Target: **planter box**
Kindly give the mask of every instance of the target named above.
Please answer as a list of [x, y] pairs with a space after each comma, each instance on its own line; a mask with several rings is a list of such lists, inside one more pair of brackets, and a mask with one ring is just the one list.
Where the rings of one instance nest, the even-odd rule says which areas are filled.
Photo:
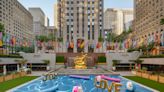
[[4, 80], [7, 81], [13, 79], [13, 74], [8, 75], [4, 76]]
[[4, 82], [4, 76], [0, 76], [0, 82]]
[[17, 73], [13, 75], [14, 80], [15, 78], [19, 78], [20, 77], [20, 73]]
[[132, 74], [136, 75], [138, 73], [135, 71], [131, 71]]
[[136, 72], [136, 75], [140, 77], [141, 77], [141, 72]]
[[149, 78], [151, 80], [158, 81], [158, 76], [156, 75], [150, 75]]
[[21, 77], [26, 76], [26, 72], [20, 72], [20, 75]]
[[160, 83], [164, 83], [164, 77], [163, 76], [159, 76], [159, 81]]
[[142, 77], [145, 78], [149, 78], [149, 74], [147, 73], [142, 73]]

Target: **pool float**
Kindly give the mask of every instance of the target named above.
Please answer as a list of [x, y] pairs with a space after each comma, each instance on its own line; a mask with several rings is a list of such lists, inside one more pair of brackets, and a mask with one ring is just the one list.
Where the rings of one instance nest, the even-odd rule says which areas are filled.
[[111, 78], [107, 76], [101, 75], [101, 78], [107, 80], [115, 82], [120, 82], [122, 80], [115, 78]]
[[89, 76], [85, 76], [73, 75], [69, 75], [69, 77], [74, 78], [82, 79], [89, 80], [91, 78]]
[[83, 92], [83, 90], [81, 86], [74, 86], [72, 92]]
[[102, 76], [96, 76], [96, 81], [99, 82], [100, 82], [102, 78], [100, 77]]
[[131, 81], [128, 81], [126, 85], [126, 92], [134, 92], [135, 91], [135, 87]]

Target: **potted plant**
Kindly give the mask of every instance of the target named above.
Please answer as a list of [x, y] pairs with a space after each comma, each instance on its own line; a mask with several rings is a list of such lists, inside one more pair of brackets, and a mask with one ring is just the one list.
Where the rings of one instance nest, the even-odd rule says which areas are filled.
[[116, 68], [116, 65], [121, 61], [119, 60], [113, 60], [113, 62], [112, 60], [113, 64], [112, 66], [113, 66], [112, 68], [115, 72]]
[[47, 66], [46, 65], [46, 70], [49, 71], [50, 70], [50, 66], [49, 63], [50, 65], [50, 60], [43, 60], [43, 61]]

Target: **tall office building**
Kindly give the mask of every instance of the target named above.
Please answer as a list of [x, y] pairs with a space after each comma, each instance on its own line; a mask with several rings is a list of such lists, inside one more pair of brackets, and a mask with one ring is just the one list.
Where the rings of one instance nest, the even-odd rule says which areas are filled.
[[50, 26], [50, 23], [49, 25], [50, 21], [48, 17], [45, 17], [45, 25], [46, 27]]
[[124, 30], [128, 30], [131, 25], [131, 23], [133, 19], [133, 9], [121, 9], [109, 8], [105, 11], [104, 16], [104, 30], [109, 31], [113, 31], [111, 32], [117, 34], [115, 35], [120, 35]]
[[[9, 35], [10, 38], [15, 38], [16, 42], [16, 46], [20, 46], [24, 44], [24, 42], [27, 42], [32, 43], [33, 39], [34, 41], [33, 30], [33, 18], [31, 14], [30, 14], [28, 10], [26, 10], [22, 4], [21, 4], [16, 0], [0, 0], [0, 23], [2, 23], [4, 25], [5, 31], [6, 34]], [[3, 43], [6, 44], [8, 43]]]
[[46, 30], [45, 25], [45, 17], [46, 19], [44, 12], [40, 9], [42, 8], [35, 7], [31, 7], [33, 8], [29, 8], [29, 12], [32, 14], [33, 18], [33, 29], [35, 36], [43, 35], [47, 35], [46, 34], [45, 28]]
[[[105, 1], [101, 0], [58, 0], [57, 9], [58, 9], [57, 13], [58, 23], [58, 37], [64, 38], [63, 39], [64, 43], [62, 48], [62, 52], [82, 52], [80, 51], [89, 52], [101, 52], [96, 49], [96, 45], [98, 42], [98, 38], [100, 37], [104, 37], [103, 27], [103, 2]], [[67, 44], [67, 43], [70, 45], [69, 47]], [[59, 52], [61, 52], [60, 50]]]
[[138, 46], [140, 46], [144, 44], [152, 42], [152, 41], [157, 43], [159, 46], [161, 42], [160, 43], [161, 37], [163, 40], [162, 36], [164, 31], [164, 26], [160, 24], [161, 19], [164, 18], [164, 0], [148, 0], [150, 1], [144, 0], [134, 0], [134, 8], [135, 12], [134, 16], [135, 14], [134, 20], [135, 18], [134, 24], [135, 22], [135, 33], [134, 31], [135, 36], [135, 40], [136, 40], [138, 44], [139, 42]]
[[54, 4], [54, 27], [58, 29], [58, 8], [57, 4]]

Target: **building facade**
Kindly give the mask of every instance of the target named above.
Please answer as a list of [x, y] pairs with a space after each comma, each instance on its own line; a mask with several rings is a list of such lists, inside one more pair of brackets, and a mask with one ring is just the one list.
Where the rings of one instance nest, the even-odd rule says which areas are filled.
[[[136, 30], [132, 33], [135, 34], [134, 40], [135, 38], [136, 47], [142, 46], [143, 45], [147, 45], [153, 42], [155, 42], [155, 45], [158, 46], [159, 49], [161, 45], [162, 46], [164, 46], [164, 25], [161, 25], [160, 23], [162, 18], [163, 20], [164, 16], [164, 1], [162, 0], [149, 0], [151, 1], [143, 0], [134, 0], [134, 25], [135, 23], [134, 30]], [[157, 51], [156, 53], [158, 53]]]
[[[22, 4], [21, 4], [16, 0], [0, 0], [0, 22], [4, 25], [6, 37], [6, 39], [3, 44], [3, 45], [7, 47], [12, 43], [10, 43], [14, 38], [14, 43], [11, 45], [14, 45], [14, 47], [18, 46], [22, 46], [26, 45], [31, 46], [34, 39], [33, 30], [33, 18], [31, 14], [30, 14], [28, 10], [26, 10]], [[28, 42], [30, 43], [27, 43]]]
[[[33, 17], [33, 29], [35, 36], [46, 35], [45, 31], [46, 27], [45, 29], [45, 22], [46, 24], [47, 26], [47, 23], [45, 21], [46, 16], [45, 15], [43, 11], [40, 9], [42, 8], [34, 7], [33, 8], [29, 8], [29, 11]], [[49, 21], [48, 19], [47, 21]]]
[[50, 21], [48, 17], [45, 17], [45, 25], [46, 27], [50, 26]]
[[96, 49], [96, 44], [98, 43], [98, 39], [99, 37], [103, 37], [104, 34], [103, 29], [103, 2], [105, 1], [101, 0], [58, 0], [57, 9], [58, 9], [57, 13], [58, 29], [58, 36], [59, 38], [63, 38], [63, 43], [65, 43], [61, 45], [58, 51], [59, 52], [83, 52], [81, 51], [88, 52], [99, 52], [101, 51]]
[[104, 16], [104, 29], [107, 30], [112, 30], [112, 33], [115, 33], [116, 35], [120, 35], [123, 31], [128, 30], [131, 25], [131, 21], [133, 20], [133, 9], [119, 9], [109, 8], [105, 11]]
[[58, 4], [56, 2], [54, 5], [54, 27], [58, 29], [58, 6], [57, 8]]

